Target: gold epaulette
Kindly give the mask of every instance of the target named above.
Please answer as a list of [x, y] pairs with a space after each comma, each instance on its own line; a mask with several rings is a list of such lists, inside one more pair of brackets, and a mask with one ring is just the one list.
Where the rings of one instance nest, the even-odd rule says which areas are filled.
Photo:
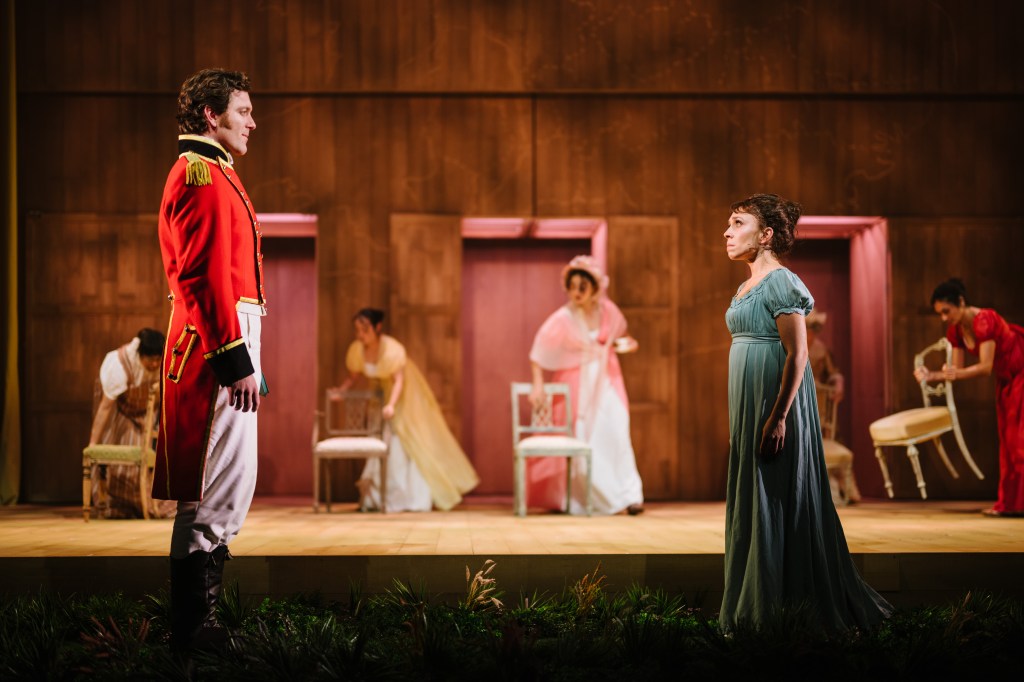
[[185, 184], [192, 186], [203, 186], [212, 184], [212, 179], [210, 169], [208, 163], [198, 154], [194, 152], [185, 152], [183, 155], [187, 162], [185, 177]]

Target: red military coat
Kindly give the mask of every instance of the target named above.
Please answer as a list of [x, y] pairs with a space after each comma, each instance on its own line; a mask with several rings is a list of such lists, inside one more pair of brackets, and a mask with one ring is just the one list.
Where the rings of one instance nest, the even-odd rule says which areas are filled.
[[157, 445], [153, 495], [156, 499], [201, 500], [214, 403], [219, 390], [255, 372], [237, 319], [237, 302], [264, 305], [260, 231], [254, 208], [234, 170], [230, 154], [210, 138], [184, 134], [179, 137], [179, 158], [167, 177], [159, 214], [159, 238], [163, 263], [171, 293], [172, 309], [163, 361], [162, 408]]

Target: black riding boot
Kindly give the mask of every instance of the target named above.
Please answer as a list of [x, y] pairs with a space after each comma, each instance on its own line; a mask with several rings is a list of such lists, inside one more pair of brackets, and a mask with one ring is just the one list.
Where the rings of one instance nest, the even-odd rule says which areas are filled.
[[217, 626], [216, 615], [217, 602], [221, 591], [224, 563], [230, 556], [227, 546], [219, 545], [211, 552], [196, 550], [183, 559], [171, 559], [171, 647], [176, 652], [186, 654], [197, 648], [219, 644], [226, 640], [226, 633]]

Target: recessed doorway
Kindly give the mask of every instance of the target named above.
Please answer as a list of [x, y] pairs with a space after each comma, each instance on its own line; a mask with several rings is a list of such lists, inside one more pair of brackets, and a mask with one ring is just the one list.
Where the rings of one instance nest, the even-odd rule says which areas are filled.
[[567, 300], [558, 280], [563, 267], [574, 255], [591, 252], [590, 240], [534, 239], [467, 239], [463, 241], [462, 296], [463, 383], [462, 388], [462, 444], [481, 480], [474, 493], [486, 495], [506, 495], [512, 492], [512, 438], [509, 399], [510, 381], [530, 381], [529, 351], [536, 331], [546, 318]]

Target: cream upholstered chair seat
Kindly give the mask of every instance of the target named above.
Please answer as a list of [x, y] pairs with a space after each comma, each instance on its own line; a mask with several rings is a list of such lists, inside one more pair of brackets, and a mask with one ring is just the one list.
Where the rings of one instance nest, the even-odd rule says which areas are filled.
[[892, 441], [916, 438], [936, 432], [943, 432], [949, 430], [952, 425], [952, 418], [948, 407], [937, 407], [916, 408], [900, 412], [878, 420], [872, 423], [869, 428], [872, 438], [877, 441]]
[[[979, 479], [985, 478], [972, 458], [964, 440], [959, 424], [951, 382], [947, 380], [932, 386], [921, 380], [920, 385], [924, 407], [910, 409], [896, 413], [873, 422], [868, 428], [875, 447], [875, 453], [882, 472], [888, 496], [892, 498], [894, 494], [883, 447], [888, 446], [905, 447], [907, 456], [911, 463], [922, 500], [928, 497], [916, 445], [929, 439], [933, 442], [943, 463], [954, 479], [960, 477], [948, 457], [941, 440], [942, 434], [952, 431], [965, 461]], [[945, 337], [915, 355], [914, 368], [925, 366], [925, 357], [932, 352], [944, 352], [946, 364], [952, 365], [952, 346]], [[934, 395], [945, 397], [945, 406], [931, 406], [931, 399]]]
[[573, 449], [583, 447], [589, 447], [578, 439], [566, 436], [531, 436], [521, 439], [518, 444], [519, 448], [532, 452], [550, 451], [553, 452], [563, 452], [567, 449]]
[[358, 437], [333, 437], [318, 442], [314, 447], [314, 454], [322, 457], [356, 452], [360, 454], [352, 456], [364, 457], [374, 454], [381, 456], [385, 455], [387, 451], [387, 444], [382, 440], [374, 438]]
[[[526, 459], [533, 457], [562, 457], [567, 459], [566, 512], [570, 509], [573, 473], [571, 461], [576, 458], [582, 459], [586, 467], [586, 488], [584, 492], [584, 506], [588, 516], [591, 512], [592, 450], [588, 443], [574, 437], [573, 430], [574, 419], [568, 385], [563, 383], [544, 383], [545, 403], [536, 409], [531, 408], [529, 425], [521, 422], [520, 402], [532, 392], [532, 384], [524, 382], [512, 382], [511, 387], [514, 470], [514, 513], [520, 516], [526, 515]], [[554, 424], [552, 405], [556, 396], [564, 400], [566, 416], [563, 424]]]
[[[324, 410], [315, 413], [312, 441], [313, 473], [313, 512], [319, 511], [320, 499], [320, 476], [323, 471], [326, 511], [331, 511], [331, 473], [330, 460], [376, 458], [380, 460], [381, 491], [381, 511], [386, 513], [387, 485], [387, 458], [389, 447], [382, 416], [383, 401], [380, 391], [363, 391], [327, 389]], [[326, 437], [321, 440], [321, 421]]]

